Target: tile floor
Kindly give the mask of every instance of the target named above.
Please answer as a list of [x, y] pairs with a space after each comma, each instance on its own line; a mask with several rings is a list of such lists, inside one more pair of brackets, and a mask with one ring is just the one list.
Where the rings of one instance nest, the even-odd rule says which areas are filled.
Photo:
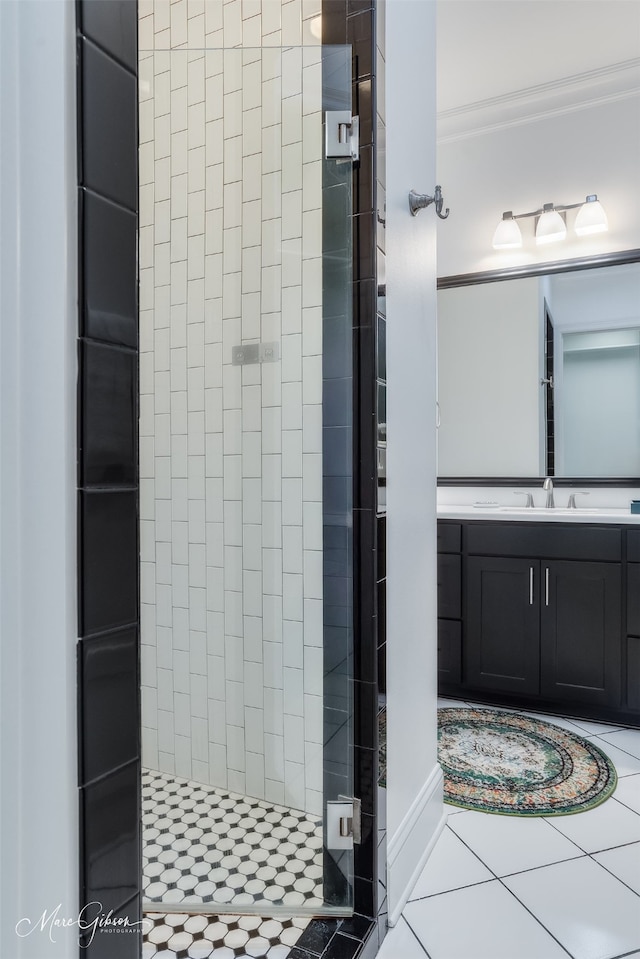
[[268, 919], [256, 916], [212, 916], [177, 914], [147, 914], [145, 918], [153, 925], [145, 930], [142, 959], [245, 959], [249, 957], [265, 957], [269, 959], [286, 959], [308, 924], [309, 919], [292, 919], [288, 918]]
[[[572, 719], [541, 716], [593, 740], [612, 758], [620, 780], [613, 796], [595, 810], [564, 817], [525, 819], [487, 814], [446, 806], [448, 821], [396, 927], [389, 931], [377, 959], [567, 959], [611, 959], [640, 957], [640, 730]], [[451, 700], [442, 700], [443, 707], [459, 704]]]
[[319, 907], [323, 904], [322, 865], [322, 823], [317, 817], [261, 800], [243, 797], [212, 787], [156, 771], [144, 770], [142, 780], [143, 842], [143, 897], [148, 900], [179, 904], [216, 903], [232, 912], [259, 903], [289, 907]]

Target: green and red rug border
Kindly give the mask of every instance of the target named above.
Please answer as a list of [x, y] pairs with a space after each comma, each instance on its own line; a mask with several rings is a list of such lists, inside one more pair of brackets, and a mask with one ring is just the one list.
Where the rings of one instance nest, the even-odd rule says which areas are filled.
[[548, 809], [538, 809], [530, 808], [514, 809], [500, 808], [487, 803], [486, 808], [477, 803], [464, 803], [459, 797], [453, 798], [447, 795], [447, 778], [445, 770], [444, 803], [460, 808], [513, 817], [529, 818], [573, 815], [595, 809], [613, 795], [617, 786], [618, 778], [614, 764], [602, 749], [586, 737], [553, 723], [552, 718], [545, 720], [515, 711], [510, 711], [482, 706], [454, 706], [438, 707], [438, 733], [441, 726], [441, 714], [454, 711], [475, 714], [481, 713], [496, 720], [504, 719], [507, 726], [510, 719], [518, 718], [540, 726], [551, 731], [559, 731], [564, 739], [569, 738], [599, 760], [608, 773], [607, 779], [597, 796], [578, 806]]

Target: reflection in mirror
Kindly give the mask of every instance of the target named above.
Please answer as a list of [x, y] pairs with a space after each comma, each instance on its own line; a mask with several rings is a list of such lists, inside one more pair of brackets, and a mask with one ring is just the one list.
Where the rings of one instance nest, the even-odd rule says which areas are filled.
[[508, 279], [502, 281], [442, 289], [438, 292], [438, 370], [441, 422], [437, 441], [440, 477], [534, 477], [552, 474], [563, 477], [632, 477], [640, 475], [640, 263], [635, 262], [594, 269]]
[[640, 446], [638, 432], [640, 400], [640, 331], [636, 328], [564, 334], [562, 354], [562, 402], [556, 407], [561, 417], [557, 425], [561, 456], [557, 464], [563, 473], [578, 476], [598, 476], [606, 463], [607, 473], [614, 476], [640, 476]]

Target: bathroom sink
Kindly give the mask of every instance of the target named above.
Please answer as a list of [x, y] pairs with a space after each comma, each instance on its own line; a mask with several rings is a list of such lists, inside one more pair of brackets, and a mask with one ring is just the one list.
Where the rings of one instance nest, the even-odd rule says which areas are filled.
[[519, 506], [498, 506], [499, 511], [524, 513], [533, 514], [570, 514], [602, 512], [601, 509], [594, 507], [578, 507], [574, 508], [562, 507], [549, 508], [545, 507], [526, 507], [521, 505]]

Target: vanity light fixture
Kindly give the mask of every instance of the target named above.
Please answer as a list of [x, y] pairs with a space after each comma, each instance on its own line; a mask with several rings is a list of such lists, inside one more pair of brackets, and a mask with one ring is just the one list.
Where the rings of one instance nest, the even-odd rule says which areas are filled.
[[496, 249], [514, 249], [522, 247], [522, 235], [512, 211], [506, 211], [504, 214], [495, 231], [493, 239], [493, 247]]
[[511, 211], [505, 212], [494, 233], [493, 249], [516, 249], [522, 247], [522, 234], [516, 220], [529, 217], [536, 217], [535, 239], [538, 246], [564, 240], [567, 234], [565, 211], [580, 208], [575, 220], [574, 229], [578, 236], [590, 235], [608, 230], [608, 222], [605, 212], [596, 195], [587, 195], [583, 203], [564, 205], [545, 203], [541, 209], [516, 215]]
[[544, 205], [542, 214], [538, 219], [535, 232], [536, 245], [543, 245], [564, 240], [566, 237], [567, 232], [565, 219], [552, 203]]
[[582, 206], [577, 215], [574, 227], [576, 234], [580, 236], [589, 235], [608, 231], [608, 222], [606, 214], [596, 195], [586, 196], [586, 201]]

